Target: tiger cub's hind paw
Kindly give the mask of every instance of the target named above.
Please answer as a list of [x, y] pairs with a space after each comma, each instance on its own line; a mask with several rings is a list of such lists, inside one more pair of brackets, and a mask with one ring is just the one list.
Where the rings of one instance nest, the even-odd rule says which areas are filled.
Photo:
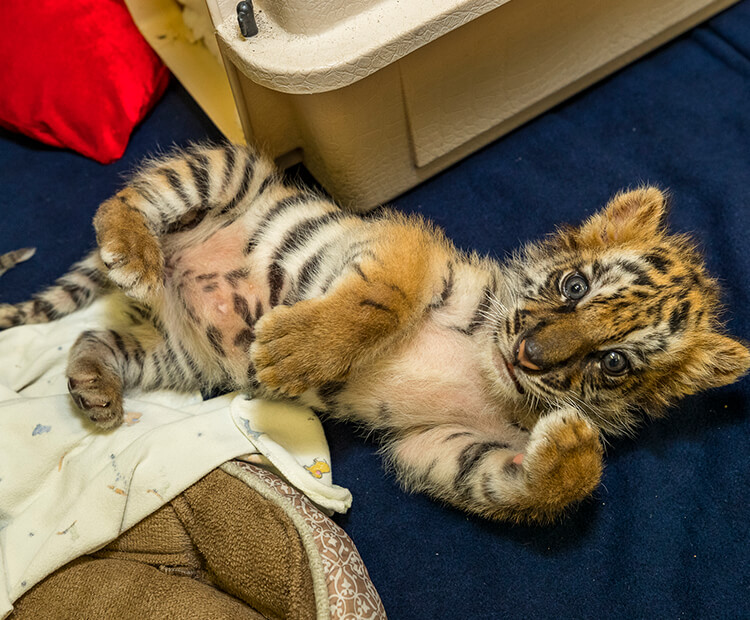
[[111, 429], [121, 424], [123, 420], [122, 389], [121, 379], [110, 369], [97, 360], [83, 359], [74, 360], [69, 366], [67, 371], [68, 381], [68, 389], [72, 398], [81, 411], [95, 424], [102, 429]]
[[95, 224], [101, 259], [108, 270], [108, 277], [127, 295], [139, 301], [148, 301], [161, 289], [163, 281], [164, 263], [163, 254], [156, 238], [149, 230], [143, 218], [139, 213], [131, 211], [123, 211], [121, 207], [112, 206], [97, 213]]

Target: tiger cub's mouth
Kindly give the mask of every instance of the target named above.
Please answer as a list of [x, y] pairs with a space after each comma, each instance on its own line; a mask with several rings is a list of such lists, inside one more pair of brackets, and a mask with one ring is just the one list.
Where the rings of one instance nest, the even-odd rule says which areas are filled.
[[502, 374], [503, 369], [505, 370], [510, 378], [519, 394], [524, 395], [525, 391], [521, 385], [516, 375], [512, 364], [507, 359], [499, 348], [496, 347], [493, 356], [495, 365]]

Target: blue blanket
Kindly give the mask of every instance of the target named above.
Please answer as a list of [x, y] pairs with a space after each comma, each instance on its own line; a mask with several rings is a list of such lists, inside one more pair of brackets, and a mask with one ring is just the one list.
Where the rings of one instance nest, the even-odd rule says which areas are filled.
[[[376, 443], [360, 438], [350, 425], [327, 423], [337, 483], [350, 488], [355, 498], [351, 512], [338, 520], [357, 544], [391, 618], [750, 618], [750, 378], [740, 383], [685, 400], [666, 420], [645, 425], [635, 439], [615, 440], [607, 450], [607, 466], [600, 489], [564, 522], [548, 528], [511, 526], [482, 521], [418, 496], [406, 495], [382, 469]], [[542, 116], [394, 201], [397, 207], [433, 218], [461, 246], [502, 257], [525, 240], [540, 237], [561, 222], [576, 223], [591, 213], [618, 189], [648, 181], [670, 189], [674, 206], [669, 220], [674, 230], [695, 232], [703, 245], [711, 271], [723, 281], [729, 331], [750, 339], [750, 51], [750, 0], [745, 1]], [[0, 187], [3, 195], [0, 252], [35, 244], [38, 255], [0, 278], [0, 300], [18, 302], [55, 278], [94, 243], [90, 222], [97, 205], [119, 185], [119, 175], [152, 150], [197, 139], [218, 138], [218, 133], [179, 86], [172, 84], [166, 96], [136, 132], [124, 159], [108, 167], [4, 133], [0, 133]]]

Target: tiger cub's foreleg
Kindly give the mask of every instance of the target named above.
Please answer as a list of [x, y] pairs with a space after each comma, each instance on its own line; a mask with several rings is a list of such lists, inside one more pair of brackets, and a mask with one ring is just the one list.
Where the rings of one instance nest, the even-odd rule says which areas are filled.
[[525, 446], [520, 446], [501, 434], [494, 435], [468, 426], [442, 425], [397, 432], [385, 446], [386, 455], [407, 489], [426, 493], [462, 509], [489, 518], [519, 522], [550, 522], [562, 514], [567, 507], [587, 497], [598, 485], [602, 471], [602, 449], [598, 431], [575, 411], [562, 409], [553, 412], [541, 419], [532, 431]]
[[68, 388], [73, 399], [80, 409], [96, 424], [102, 428], [113, 428], [123, 421], [123, 391], [132, 388], [151, 390], [163, 388], [188, 389], [197, 389], [205, 383], [198, 364], [179, 344], [175, 345], [149, 326], [142, 326], [139, 331], [119, 331], [113, 330], [87, 331], [81, 334], [71, 349], [67, 368]]
[[265, 315], [255, 326], [255, 340], [251, 352], [259, 383], [288, 395], [297, 395], [312, 387], [344, 381], [352, 368], [375, 356], [407, 333], [418, 322], [438, 287], [442, 267], [446, 264], [447, 250], [441, 238], [418, 221], [395, 218], [380, 223], [369, 250], [348, 266], [329, 291], [323, 296], [298, 302], [291, 306], [278, 306]]

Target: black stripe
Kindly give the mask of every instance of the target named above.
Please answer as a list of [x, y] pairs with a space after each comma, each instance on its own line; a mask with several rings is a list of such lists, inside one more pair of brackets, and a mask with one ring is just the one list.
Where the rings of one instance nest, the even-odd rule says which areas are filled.
[[359, 302], [359, 306], [369, 306], [387, 313], [397, 316], [396, 311], [374, 300], [370, 299], [365, 299]]
[[624, 259], [620, 259], [615, 263], [625, 271], [635, 276], [636, 278], [633, 283], [633, 285], [644, 286], [653, 286], [653, 282], [644, 269], [632, 261]]
[[180, 176], [177, 172], [170, 168], [164, 168], [160, 170], [163, 173], [174, 192], [179, 196], [186, 208], [190, 208], [192, 205], [190, 199], [185, 190]]
[[154, 367], [154, 382], [148, 386], [153, 389], [162, 386], [162, 378], [163, 372], [159, 358], [157, 352], [152, 352], [151, 357], [152, 362]]
[[304, 241], [308, 240], [319, 230], [327, 225], [328, 223], [340, 220], [342, 216], [341, 212], [335, 211], [299, 222], [288, 231], [275, 253], [273, 258], [277, 262], [281, 260], [287, 255], [300, 247]]
[[[196, 314], [194, 310], [187, 302], [183, 295], [181, 290], [178, 290], [179, 299], [181, 300], [182, 306], [191, 322], [199, 325], [201, 323], [200, 319]], [[164, 333], [164, 328], [156, 326], [160, 332]]]
[[521, 326], [521, 317], [520, 310], [516, 309], [514, 314], [513, 327], [513, 332], [514, 334], [518, 334], [520, 330]]
[[206, 280], [210, 280], [215, 278], [218, 276], [218, 272], [213, 272], [209, 273], [205, 273], [198, 275], [195, 279], [199, 281]]
[[609, 340], [614, 341], [621, 341], [628, 335], [638, 330], [644, 329], [647, 326], [636, 323], [628, 327], [613, 333], [615, 334], [610, 335]]
[[552, 309], [552, 312], [559, 314], [566, 314], [574, 312], [576, 309], [578, 302], [577, 300], [570, 300], [564, 304], [556, 307]]
[[193, 155], [192, 159], [187, 159], [187, 163], [192, 175], [196, 190], [200, 198], [201, 204], [204, 208], [208, 207], [210, 185], [208, 168], [209, 166], [209, 161], [207, 156], [203, 154]]
[[570, 388], [572, 380], [568, 375], [564, 375], [562, 376], [544, 376], [540, 377], [540, 381], [549, 387], [555, 390], [560, 391], [566, 391]]
[[261, 386], [257, 379], [254, 365], [251, 362], [247, 368], [246, 375], [248, 383], [248, 388], [251, 392], [256, 390]]
[[130, 355], [125, 344], [123, 339], [116, 331], [112, 330], [108, 330], [108, 332], [111, 336], [117, 348], [120, 352], [124, 358], [127, 364], [130, 360]]
[[131, 182], [129, 187], [141, 195], [145, 202], [156, 210], [160, 220], [156, 222], [151, 219], [150, 215], [141, 210], [139, 211], [149, 225], [150, 230], [158, 223], [165, 227], [167, 223], [166, 218], [167, 213], [163, 209], [164, 206], [159, 198], [159, 193], [151, 190], [149, 186], [149, 182], [144, 179], [136, 179]]
[[131, 212], [137, 214], [137, 216], [144, 217], [140, 209], [131, 204], [129, 200], [124, 196], [119, 194], [114, 197], [125, 207], [126, 210]]
[[340, 275], [340, 271], [339, 271], [329, 274], [327, 278], [323, 284], [321, 291], [321, 296], [327, 293], [329, 289], [338, 278]]
[[[540, 294], [545, 290], [558, 291], [560, 287], [559, 284], [561, 279], [564, 272], [563, 270], [557, 270], [548, 274], [548, 275], [544, 283], [537, 289], [537, 293]], [[578, 272], [578, 269], [574, 270]]]
[[61, 283], [60, 288], [68, 294], [72, 299], [76, 307], [83, 307], [91, 297], [93, 293], [90, 289], [84, 288], [76, 284], [68, 283]]
[[104, 273], [99, 270], [98, 269], [84, 266], [79, 266], [73, 272], [79, 273], [91, 280], [95, 285], [101, 288], [107, 288], [112, 285]]
[[[287, 232], [274, 254], [269, 272], [269, 282], [272, 293], [272, 307], [278, 303], [278, 296], [274, 297], [274, 290], [280, 290], [283, 283], [283, 279], [286, 274], [282, 267], [282, 263], [286, 255], [296, 250], [317, 231], [328, 223], [338, 221], [342, 216], [340, 212], [331, 212], [324, 215], [301, 221]], [[288, 297], [284, 301], [285, 305], [299, 298], [299, 288], [295, 291], [290, 291]]]
[[239, 187], [230, 201], [224, 206], [220, 212], [221, 216], [233, 210], [247, 195], [253, 176], [255, 165], [257, 159], [255, 155], [249, 154], [245, 162], [242, 179]]
[[144, 307], [139, 304], [131, 302], [130, 308], [136, 312], [145, 320], [151, 321], [152, 316], [150, 310]]
[[492, 292], [489, 286], [485, 286], [482, 299], [477, 307], [470, 323], [466, 329], [467, 335], [473, 335], [480, 326], [483, 325], [486, 320], [486, 313], [489, 309], [491, 305], [491, 300]]
[[392, 420], [393, 413], [390, 407], [385, 403], [380, 403], [378, 407], [378, 422], [381, 424], [385, 423], [389, 425], [391, 418]]
[[271, 224], [273, 220], [290, 208], [296, 206], [309, 202], [319, 200], [318, 196], [306, 193], [299, 193], [281, 200], [276, 203], [264, 214], [263, 219], [260, 223], [250, 239], [249, 239], [245, 249], [245, 254], [249, 254], [257, 245], [262, 235]]
[[164, 342], [165, 352], [165, 358], [170, 379], [172, 381], [172, 385], [179, 385], [184, 382], [183, 370], [174, 351], [169, 342]]
[[238, 347], [244, 350], [244, 351], [248, 351], [255, 338], [253, 329], [244, 328], [235, 337], [233, 342], [234, 346]]
[[182, 343], [178, 340], [177, 344], [181, 352], [187, 363], [188, 368], [193, 375], [197, 381], [198, 385], [203, 385], [205, 382], [203, 375], [197, 363], [187, 351], [184, 347]]
[[43, 314], [48, 321], [54, 320], [58, 314], [53, 305], [49, 302], [42, 299], [38, 298], [33, 301], [32, 308], [32, 314], [36, 315]]
[[407, 295], [403, 289], [399, 286], [395, 284], [390, 284], [389, 287], [391, 290], [399, 294], [403, 299], [408, 301], [408, 299]]
[[669, 321], [669, 329], [671, 334], [683, 329], [691, 307], [690, 301], [685, 300], [677, 307], [672, 310]]
[[173, 234], [187, 231], [196, 228], [205, 218], [208, 214], [210, 209], [207, 207], [189, 210], [184, 216], [167, 226], [166, 231], [167, 234]]
[[659, 272], [663, 274], [667, 272], [673, 263], [666, 257], [657, 252], [653, 252], [644, 256], [644, 259], [650, 264]]
[[342, 381], [331, 381], [317, 388], [318, 396], [325, 406], [331, 409], [335, 407], [337, 403], [337, 397], [346, 386], [346, 382]]
[[26, 314], [20, 307], [15, 307], [15, 314], [11, 315], [8, 319], [11, 327], [20, 325], [25, 324]]
[[249, 270], [245, 268], [239, 268], [229, 272], [224, 275], [225, 280], [229, 283], [232, 288], [236, 287], [239, 280], [247, 278], [249, 274]]
[[234, 310], [243, 320], [247, 325], [252, 327], [254, 325], [254, 321], [250, 311], [248, 303], [246, 299], [238, 294], [233, 294], [233, 302]]
[[453, 433], [445, 438], [444, 441], [450, 441], [457, 438], [468, 436], [472, 436], [474, 433], [467, 431], [463, 431], [461, 432], [457, 432]]
[[224, 149], [224, 165], [222, 185], [221, 184], [220, 195], [221, 195], [226, 191], [231, 179], [235, 164], [236, 156], [235, 147], [229, 146]]
[[509, 449], [508, 444], [494, 441], [488, 442], [480, 442], [471, 444], [464, 448], [460, 454], [457, 461], [458, 469], [454, 480], [454, 484], [460, 492], [462, 487], [465, 485], [474, 469], [489, 452], [500, 449]]
[[274, 181], [276, 176], [276, 172], [272, 172], [264, 179], [260, 186], [256, 195], [257, 197], [261, 196]]
[[361, 278], [364, 282], [368, 283], [370, 282], [368, 278], [364, 272], [363, 271], [360, 264], [359, 263], [355, 263], [353, 267], [355, 271]]
[[430, 306], [435, 309], [439, 308], [445, 305], [452, 294], [454, 285], [454, 267], [452, 262], [448, 262], [448, 277], [443, 279], [443, 289], [438, 300]]
[[274, 262], [270, 265], [268, 273], [269, 295], [269, 303], [272, 308], [278, 304], [281, 291], [284, 284], [286, 274], [284, 269], [278, 264]]
[[161, 370], [160, 383], [163, 385], [170, 386], [174, 385], [175, 381], [174, 370], [172, 366], [169, 362], [169, 358], [165, 355], [164, 359], [159, 358], [162, 362]]
[[221, 342], [221, 331], [214, 326], [209, 325], [206, 330], [206, 335], [211, 345], [216, 352], [223, 357], [226, 355]]
[[297, 295], [300, 299], [304, 296], [308, 289], [325, 254], [329, 250], [328, 246], [324, 246], [307, 259], [301, 268], [297, 280]]
[[144, 362], [146, 355], [145, 351], [138, 340], [134, 338], [134, 348], [133, 355], [135, 363], [138, 368], [138, 376], [135, 381], [133, 385], [140, 386], [143, 378], [144, 372]]
[[342, 264], [347, 265], [358, 259], [361, 255], [365, 253], [365, 248], [369, 245], [370, 241], [361, 240], [351, 244], [348, 249], [347, 253], [342, 260]]

